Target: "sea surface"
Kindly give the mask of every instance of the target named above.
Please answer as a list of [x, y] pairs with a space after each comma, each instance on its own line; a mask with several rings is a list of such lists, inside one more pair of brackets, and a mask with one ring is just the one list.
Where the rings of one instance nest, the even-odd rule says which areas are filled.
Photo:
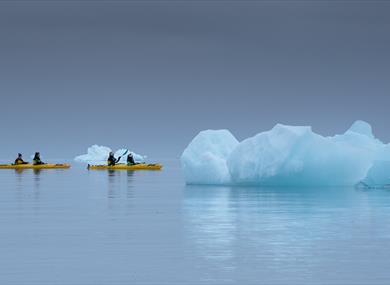
[[368, 191], [351, 188], [276, 188], [240, 187], [185, 186], [177, 160], [164, 161], [164, 171], [149, 172], [105, 171], [88, 171], [84, 165], [75, 165], [69, 170], [16, 171], [12, 170], [0, 170], [0, 285], [102, 284], [107, 285], [128, 284], [390, 284], [390, 191], [377, 189]]

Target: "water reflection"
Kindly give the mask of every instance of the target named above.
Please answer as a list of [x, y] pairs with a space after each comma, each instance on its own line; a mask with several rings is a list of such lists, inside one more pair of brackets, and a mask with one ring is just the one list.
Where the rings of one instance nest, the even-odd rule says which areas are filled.
[[119, 215], [125, 210], [131, 209], [133, 204], [132, 200], [134, 195], [132, 181], [133, 171], [122, 171], [108, 170], [106, 176], [107, 174], [107, 206], [109, 210], [115, 219]]
[[16, 191], [15, 190], [17, 200], [19, 204], [20, 209], [22, 209], [26, 206], [32, 206], [35, 211], [39, 211], [40, 206], [39, 206], [41, 198], [41, 172], [36, 170], [26, 169], [16, 169], [13, 171], [14, 175], [14, 180], [13, 187]]
[[133, 196], [132, 195], [132, 191], [131, 190], [132, 186], [131, 184], [133, 180], [134, 171], [121, 171], [109, 170], [107, 171], [108, 183], [108, 198], [120, 198], [123, 191], [124, 190], [126, 190], [126, 194], [128, 198]]
[[316, 270], [317, 263], [308, 261], [315, 260], [319, 251], [326, 249], [329, 259], [338, 258], [339, 253], [329, 249], [328, 239], [351, 239], [354, 234], [361, 235], [360, 230], [353, 226], [357, 218], [362, 224], [371, 227], [368, 217], [372, 209], [372, 205], [367, 196], [368, 193], [351, 188], [269, 188], [249, 187], [185, 186], [183, 206], [187, 222], [186, 231], [196, 250], [196, 255], [217, 267], [233, 274], [238, 269], [242, 273], [249, 269], [244, 266], [237, 269], [237, 265], [249, 260], [269, 273], [277, 275], [284, 270], [289, 273], [289, 268], [293, 268], [306, 278], [311, 278], [311, 272]]
[[120, 187], [120, 173], [119, 173], [116, 171], [112, 170], [108, 170], [107, 172], [108, 178], [108, 198], [113, 198], [120, 197], [121, 190]]
[[17, 189], [19, 189], [23, 188], [23, 182], [22, 184], [23, 178], [23, 170], [21, 169], [15, 169], [14, 171], [16, 179], [16, 185]]
[[133, 198], [134, 196], [133, 187], [132, 183], [134, 179], [134, 171], [126, 171], [127, 175], [127, 188], [126, 186], [127, 192], [127, 198]]
[[19, 175], [23, 173], [25, 170], [23, 169], [15, 169], [14, 172], [18, 175], [19, 173]]
[[193, 237], [198, 248], [205, 252], [211, 252], [204, 257], [212, 259], [223, 260], [230, 259], [233, 255], [232, 248], [237, 232], [237, 225], [235, 222], [237, 214], [231, 207], [229, 196], [229, 189], [224, 187], [200, 187], [192, 186], [185, 190], [185, 209], [190, 218], [191, 223], [190, 226]]
[[[74, 284], [205, 284], [386, 284], [390, 276], [387, 267], [390, 250], [390, 196], [387, 190], [362, 191], [349, 188], [329, 189], [184, 186], [178, 171], [165, 170], [161, 172], [88, 171], [79, 169], [33, 172], [0, 171], [1, 190], [0, 195], [0, 253], [0, 284], [56, 284], [61, 283]], [[34, 190], [41, 194], [38, 199], [34, 197]]]

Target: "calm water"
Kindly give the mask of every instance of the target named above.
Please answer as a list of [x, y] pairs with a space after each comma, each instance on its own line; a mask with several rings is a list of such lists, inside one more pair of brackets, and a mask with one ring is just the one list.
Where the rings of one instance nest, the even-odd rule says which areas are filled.
[[389, 284], [390, 276], [390, 192], [385, 190], [362, 191], [351, 188], [313, 189], [244, 188], [195, 186], [184, 186], [178, 162], [170, 161], [163, 172], [126, 172], [88, 171], [80, 165], [68, 170], [24, 171], [0, 170], [0, 284], [208, 284]]

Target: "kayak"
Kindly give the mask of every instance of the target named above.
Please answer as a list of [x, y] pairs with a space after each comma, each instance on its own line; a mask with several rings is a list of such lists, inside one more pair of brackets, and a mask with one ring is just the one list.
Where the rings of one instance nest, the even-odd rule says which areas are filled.
[[142, 164], [129, 165], [123, 164], [118, 164], [114, 166], [100, 165], [90, 165], [89, 164], [88, 169], [93, 170], [127, 170], [131, 171], [140, 170], [161, 170], [163, 166], [160, 164], [146, 164], [142, 163]]
[[2, 164], [1, 166], [0, 164], [0, 169], [66, 169], [70, 168], [70, 165], [68, 164], [44, 164], [40, 165], [26, 164], [21, 164], [17, 165], [11, 164]]

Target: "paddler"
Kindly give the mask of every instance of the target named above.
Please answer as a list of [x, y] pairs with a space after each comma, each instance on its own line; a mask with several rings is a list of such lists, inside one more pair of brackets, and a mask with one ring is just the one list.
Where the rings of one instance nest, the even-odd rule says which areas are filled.
[[15, 165], [28, 164], [28, 162], [25, 162], [22, 157], [22, 154], [20, 153], [18, 153], [18, 157], [16, 158], [14, 163]]
[[130, 154], [127, 156], [127, 165], [132, 166], [130, 165], [134, 165], [136, 164], [133, 157], [132, 153], [128, 153]]
[[114, 154], [115, 153], [111, 152], [110, 151], [109, 156], [107, 160], [107, 165], [110, 166], [115, 166], [116, 162], [117, 164], [121, 158], [120, 156], [117, 160], [114, 156]]
[[43, 163], [40, 157], [40, 153], [38, 152], [36, 152], [33, 159], [33, 165], [40, 165], [45, 164], [44, 161]]

